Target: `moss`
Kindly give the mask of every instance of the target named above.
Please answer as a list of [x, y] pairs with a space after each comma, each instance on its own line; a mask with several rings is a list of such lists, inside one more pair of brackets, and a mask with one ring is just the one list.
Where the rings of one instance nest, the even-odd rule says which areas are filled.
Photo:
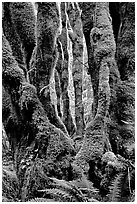
[[[18, 66], [13, 56], [9, 46], [5, 38], [3, 36], [3, 45], [5, 42], [8, 49], [7, 51], [3, 46], [4, 53], [3, 51], [4, 58], [3, 56], [3, 77], [4, 85], [7, 89], [10, 94], [11, 100], [11, 107], [15, 106], [18, 111], [17, 117], [17, 121], [20, 120], [21, 126], [19, 124], [20, 131], [19, 133], [16, 127], [14, 131], [17, 140], [17, 144], [14, 143], [16, 150], [14, 154], [15, 164], [17, 171], [18, 178], [20, 179], [20, 187], [22, 187], [24, 180], [24, 175], [26, 171], [26, 167], [22, 169], [22, 165], [21, 160], [24, 159], [27, 165], [30, 152], [25, 150], [30, 147], [33, 160], [37, 156], [46, 160], [48, 156], [53, 161], [57, 163], [58, 159], [60, 167], [58, 168], [63, 168], [61, 173], [61, 174], [67, 177], [69, 176], [65, 173], [63, 171], [69, 169], [69, 164], [66, 159], [63, 165], [62, 161], [66, 156], [66, 155], [70, 156], [70, 162], [75, 152], [73, 146], [72, 141], [58, 129], [57, 129], [52, 125], [48, 121], [45, 110], [43, 108], [41, 103], [38, 98], [36, 88], [32, 85], [26, 82], [22, 70]], [[13, 80], [12, 85], [10, 82], [10, 78]], [[8, 132], [11, 134], [11, 127]], [[8, 59], [5, 57], [8, 57], [10, 61], [5, 61]], [[5, 116], [5, 120], [6, 120], [8, 116]], [[39, 152], [35, 152], [36, 149]], [[7, 77], [6, 79], [5, 74]]]
[[48, 117], [50, 122], [56, 126], [56, 127], [61, 129], [67, 135], [67, 131], [65, 126], [61, 120], [58, 116], [58, 114], [54, 104], [52, 103], [52, 99], [50, 95], [50, 92], [51, 80], [54, 75], [54, 71], [57, 64], [58, 67], [58, 56], [59, 54], [57, 48], [58, 50], [57, 43], [57, 38], [61, 31], [61, 27], [60, 26], [61, 20], [59, 14], [58, 8], [56, 3], [38, 3], [38, 7], [37, 26], [37, 46], [33, 57], [34, 57], [33, 61], [34, 61], [33, 67], [35, 67], [35, 81], [33, 78], [34, 84], [35, 85], [36, 85], [38, 92], [39, 98], [43, 105]]
[[119, 9], [120, 15], [121, 25], [118, 37], [117, 50], [117, 57], [118, 65], [121, 77], [121, 80], [130, 80], [131, 76], [132, 77], [134, 78], [135, 62], [135, 21], [135, 6], [134, 2], [131, 2], [127, 3], [120, 3], [119, 5]]
[[10, 9], [9, 6], [10, 8], [10, 3], [5, 3], [7, 2], [3, 3], [4, 16], [2, 21], [2, 25], [4, 34], [8, 41], [11, 47], [13, 54], [15, 58], [18, 62], [22, 68], [25, 73], [26, 71], [25, 61], [24, 58], [25, 54], [23, 49], [22, 48], [22, 43], [21, 43], [19, 35], [16, 30], [15, 27], [14, 23], [12, 22]]
[[[104, 195], [108, 192], [110, 183], [115, 173], [125, 170], [118, 159], [118, 164], [109, 155], [101, 164], [102, 155], [107, 155], [108, 151], [112, 151], [116, 154], [120, 154], [125, 158], [134, 161], [135, 157], [134, 134], [135, 116], [134, 110], [135, 106], [134, 87], [134, 76], [133, 72], [134, 64], [134, 48], [132, 43], [130, 44], [130, 54], [127, 48], [128, 41], [134, 40], [133, 32], [135, 23], [131, 22], [131, 27], [132, 32], [126, 31], [129, 21], [127, 10], [134, 20], [134, 4], [120, 3], [121, 15], [121, 19], [123, 23], [119, 36], [119, 42], [118, 66], [124, 66], [118, 70], [115, 59], [115, 44], [109, 12], [109, 3], [80, 3], [83, 9], [82, 16], [85, 36], [88, 49], [89, 63], [89, 69], [93, 86], [94, 95], [93, 114], [93, 121], [87, 125], [83, 142], [77, 154], [76, 154], [73, 141], [69, 136], [50, 123], [53, 123], [61, 129], [60, 125], [56, 119], [56, 112], [53, 106], [49, 89], [51, 77], [56, 66], [60, 75], [61, 85], [64, 95], [66, 112], [66, 122], [71, 134], [73, 125], [68, 103], [69, 95], [65, 92], [68, 87], [68, 71], [70, 50], [68, 50], [68, 34], [66, 22], [66, 15], [70, 14], [67, 6], [68, 13], [63, 12], [64, 5], [76, 7], [77, 3], [62, 3], [62, 20], [56, 3], [50, 3], [38, 2], [38, 23], [37, 27], [38, 31], [37, 46], [34, 52], [32, 61], [34, 70], [35, 80], [32, 79], [33, 85], [27, 82], [26, 78], [22, 69], [14, 56], [14, 52], [6, 38], [9, 32], [15, 33], [11, 29], [4, 30], [3, 41], [3, 123], [9, 140], [13, 140], [14, 145], [13, 150], [14, 161], [16, 172], [10, 168], [14, 165], [10, 160], [12, 156], [8, 148], [9, 144], [5, 138], [3, 143], [4, 147], [3, 162], [4, 160], [3, 181], [3, 200], [12, 201], [17, 201], [21, 198], [20, 202], [39, 197], [53, 197], [57, 201], [86, 201], [85, 196], [89, 196], [94, 195], [89, 193], [91, 187], [85, 178], [83, 172], [88, 176], [100, 190]], [[13, 8], [18, 8], [18, 3], [5, 3], [5, 8], [4, 12], [9, 12], [9, 4]], [[21, 60], [24, 54], [21, 45], [19, 46]], [[125, 187], [128, 186], [127, 174], [121, 182], [125, 181]], [[60, 27], [61, 19], [63, 31], [57, 41], [57, 37], [61, 31]], [[131, 182], [134, 187], [134, 172], [130, 172], [132, 177]], [[126, 73], [125, 79], [122, 75], [120, 69]], [[8, 17], [2, 25], [10, 22]], [[76, 57], [78, 47], [77, 46], [73, 56]], [[17, 36], [17, 45], [19, 41], [19, 36], [15, 34], [15, 39]], [[123, 39], [121, 46], [120, 44], [120, 35]], [[28, 43], [32, 43], [30, 36]], [[56, 177], [56, 179], [48, 178], [52, 176]], [[78, 75], [76, 74], [76, 86]], [[76, 22], [71, 22], [73, 26]], [[124, 192], [129, 193], [129, 189]], [[6, 166], [7, 162], [11, 165]], [[19, 16], [20, 11], [16, 14]], [[86, 188], [81, 190], [83, 186]], [[126, 69], [123, 68], [126, 64]], [[82, 48], [80, 45], [80, 52]]]
[[13, 54], [19, 65], [23, 70], [26, 75], [26, 73], [27, 68], [29, 68], [29, 63], [35, 44], [36, 40], [35, 39], [35, 18], [34, 9], [32, 3], [18, 2], [5, 3], [7, 2], [3, 3], [4, 14], [3, 19], [3, 30], [4, 34], [9, 42], [13, 52]]
[[81, 11], [77, 3], [76, 3], [73, 9], [71, 3], [67, 9], [68, 16], [69, 18], [69, 22], [70, 26], [68, 26], [68, 30], [69, 38], [71, 39], [72, 43], [72, 53], [73, 57], [72, 70], [73, 83], [75, 96], [75, 117], [77, 131], [76, 129], [76, 135], [81, 137], [82, 138], [83, 136], [85, 124], [84, 119], [84, 110], [82, 98], [82, 79], [83, 71], [82, 73], [83, 66], [84, 52], [83, 33], [82, 24], [80, 14]]
[[[60, 177], [61, 175], [65, 177], [64, 178], [68, 177], [65, 171], [68, 171], [69, 167], [69, 163], [73, 158], [73, 156], [75, 153], [73, 146], [72, 140], [62, 133], [59, 129], [55, 128], [55, 126], [51, 125], [48, 120], [44, 110], [36, 94], [36, 89], [31, 85], [25, 82], [22, 86], [21, 92], [20, 105], [22, 109], [22, 111], [25, 111], [25, 116], [28, 115], [30, 116], [25, 119], [29, 122], [29, 127], [32, 133], [31, 144], [33, 140], [35, 144], [32, 148], [32, 153], [37, 147], [38, 151], [37, 156], [46, 160], [50, 160], [52, 162], [56, 164], [52, 166], [52, 170], [48, 169], [48, 171], [50, 175], [50, 171], [54, 172], [54, 168], [59, 169], [61, 169], [55, 173], [55, 176]], [[24, 159], [24, 154], [26, 155], [26, 159], [29, 155], [29, 152], [25, 154], [25, 147], [29, 145], [28, 142], [26, 144], [22, 143], [21, 148], [18, 153], [17, 160], [19, 170], [20, 168], [20, 162], [23, 157]], [[24, 141], [22, 137], [22, 142]], [[19, 172], [19, 176], [21, 176], [20, 174]]]
[[9, 83], [11, 87], [10, 88], [14, 87], [19, 88], [20, 83], [21, 83], [25, 80], [23, 72], [18, 66], [18, 65], [14, 57], [13, 57], [11, 49], [9, 44], [7, 40], [3, 34], [2, 39], [2, 63], [3, 73], [2, 78], [3, 76], [3, 82], [6, 83], [4, 84]]
[[3, 123], [6, 124], [10, 119], [13, 120], [13, 123], [18, 124], [18, 120], [15, 109], [12, 104], [11, 98], [9, 93], [8, 92], [4, 87], [3, 85], [2, 90], [2, 97], [3, 95], [2, 100], [2, 113]]
[[117, 105], [119, 106], [119, 110], [117, 110], [119, 120], [120, 119], [126, 121], [133, 121], [134, 119], [134, 115], [135, 99], [135, 92], [134, 83], [130, 83], [124, 82], [122, 84], [118, 86], [117, 91], [117, 100], [118, 98], [117, 103], [118, 103]]
[[34, 8], [32, 4], [33, 3], [18, 2], [12, 3], [14, 2], [10, 3], [10, 8], [12, 17], [12, 21], [15, 23], [16, 29], [20, 36], [21, 40], [22, 41], [25, 48], [27, 48], [29, 46], [35, 46], [35, 19]]
[[19, 118], [18, 119], [18, 114], [15, 107], [12, 103], [11, 97], [7, 90], [4, 89], [4, 86], [2, 94], [3, 92], [2, 104], [3, 102], [2, 111], [2, 118], [3, 124], [5, 128], [11, 148], [12, 152], [11, 155], [13, 156], [16, 146], [18, 139], [19, 141], [19, 137], [18, 133], [20, 132], [21, 128], [21, 122]]
[[[29, 166], [26, 166], [26, 169], [25, 174], [22, 174], [23, 184], [22, 183], [21, 195], [21, 199], [22, 201], [26, 201], [35, 197], [36, 195], [36, 191], [39, 190], [45, 189], [46, 187], [52, 183], [49, 178], [48, 178], [44, 172], [43, 167], [43, 161], [39, 159], [37, 161], [37, 159], [33, 162], [31, 161]], [[22, 171], [23, 171], [23, 168], [19, 170]], [[20, 179], [21, 181], [21, 176]]]
[[[134, 127], [134, 118], [135, 114], [134, 110], [135, 106], [134, 101], [135, 103], [134, 94], [134, 82], [130, 82], [125, 81], [121, 82], [115, 86], [114, 92], [115, 96], [111, 95], [115, 98], [115, 102], [112, 97], [112, 99], [110, 109], [110, 114], [112, 118], [113, 122], [113, 124], [110, 124], [110, 140], [112, 143], [112, 147], [114, 147], [114, 151], [117, 151], [124, 156], [128, 155], [127, 154], [126, 149], [125, 151], [124, 145], [126, 142], [131, 140], [134, 144], [134, 134], [135, 136]], [[128, 142], [130, 147], [130, 143], [132, 142]]]
[[9, 143], [9, 137], [7, 137], [7, 135], [5, 131], [4, 126], [2, 128], [2, 171], [2, 193], [3, 201], [8, 202], [13, 202], [18, 201], [19, 193], [19, 185], [18, 180], [14, 166], [13, 157], [13, 149], [12, 149], [10, 144]]
[[45, 112], [47, 112], [47, 116], [51, 124], [53, 124], [58, 128], [62, 130], [67, 136], [68, 134], [68, 132], [65, 126], [60, 117], [59, 117], [55, 106], [52, 102], [51, 93], [50, 94], [50, 89], [48, 86], [44, 91], [44, 93], [40, 98], [42, 102], [45, 105], [43, 105], [45, 110], [49, 110]]
[[72, 118], [70, 106], [70, 98], [68, 88], [69, 90], [69, 76], [70, 62], [70, 58], [69, 41], [68, 31], [67, 22], [67, 14], [66, 3], [62, 2], [61, 5], [61, 16], [62, 28], [60, 36], [59, 34], [59, 39], [61, 47], [62, 48], [58, 50], [61, 52], [63, 58], [62, 59], [62, 64], [60, 72], [61, 72], [60, 77], [60, 81], [62, 94], [63, 110], [63, 118], [62, 118], [65, 125], [69, 134], [69, 135], [73, 135], [75, 131], [75, 125]]
[[3, 36], [3, 41], [2, 39], [3, 47], [3, 56], [2, 60], [3, 72], [2, 78], [3, 76], [3, 85], [7, 93], [4, 94], [6, 94], [3, 99], [7, 101], [8, 105], [7, 107], [4, 107], [3, 111], [8, 111], [8, 113], [3, 117], [4, 123], [6, 130], [10, 136], [9, 137], [9, 141], [10, 139], [12, 145], [13, 151], [15, 150], [15, 146], [17, 141], [21, 138], [22, 134], [23, 134], [22, 129], [23, 124], [21, 124], [21, 118], [18, 102], [20, 96], [18, 91], [21, 84], [25, 79], [22, 69], [19, 68], [17, 63], [14, 57], [13, 57], [11, 49], [9, 44], [4, 35]]
[[[94, 58], [96, 65], [95, 69], [97, 69], [98, 73], [98, 77], [99, 81], [98, 85], [98, 89], [96, 90], [98, 94], [98, 103], [96, 114], [94, 118], [92, 123], [88, 125], [85, 133], [84, 140], [82, 147], [76, 156], [76, 161], [75, 161], [78, 165], [82, 166], [83, 169], [85, 169], [84, 165], [90, 161], [94, 161], [100, 158], [103, 153], [104, 153], [106, 144], [108, 140], [106, 136], [105, 130], [106, 126], [106, 117], [109, 109], [110, 99], [110, 90], [109, 81], [110, 65], [108, 60], [110, 56], [114, 58], [115, 50], [115, 46], [114, 37], [112, 31], [111, 23], [109, 18], [108, 15], [106, 17], [106, 10], [108, 13], [108, 4], [106, 3], [97, 3], [96, 24], [97, 27], [94, 27], [91, 31], [91, 45], [93, 45], [93, 52]], [[94, 38], [94, 37], [96, 36], [96, 42]], [[101, 5], [102, 7], [103, 5], [103, 11], [102, 9]], [[101, 20], [103, 17], [103, 21]], [[109, 147], [109, 145], [106, 146]]]
[[7, 198], [10, 202], [14, 202], [18, 201], [19, 188], [17, 176], [16, 177], [15, 171], [3, 170], [3, 174], [2, 179], [3, 180], [2, 185], [3, 192], [2, 195]]
[[[118, 64], [118, 69], [117, 69], [120, 73], [119, 77], [115, 71], [115, 74], [111, 68], [110, 82], [111, 88], [111, 94], [110, 113], [111, 119], [113, 122], [113, 124], [110, 124], [110, 139], [114, 152], [117, 152], [127, 158], [133, 156], [134, 154], [132, 150], [127, 151], [134, 142], [134, 134], [135, 136], [134, 128], [135, 112], [134, 114], [135, 103], [134, 105], [135, 99], [134, 76], [134, 33], [134, 3], [118, 3], [119, 7], [120, 17], [121, 24], [118, 36], [116, 57]], [[131, 156], [130, 153], [133, 155]], [[129, 145], [126, 144], [129, 143]]]

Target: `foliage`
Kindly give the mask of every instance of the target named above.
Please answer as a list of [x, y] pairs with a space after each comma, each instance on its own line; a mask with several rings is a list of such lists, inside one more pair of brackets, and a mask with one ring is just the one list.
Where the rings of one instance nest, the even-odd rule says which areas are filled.
[[[134, 178], [135, 174], [133, 177], [133, 173], [134, 175], [135, 173], [133, 169], [128, 175], [127, 169], [125, 172], [122, 172], [117, 175], [116, 176], [114, 180], [112, 182], [110, 186], [109, 201], [113, 202], [117, 202], [121, 201], [126, 202], [132, 202], [131, 200], [135, 199], [134, 198], [134, 188], [135, 176]], [[128, 177], [132, 176], [131, 177], [131, 178]]]

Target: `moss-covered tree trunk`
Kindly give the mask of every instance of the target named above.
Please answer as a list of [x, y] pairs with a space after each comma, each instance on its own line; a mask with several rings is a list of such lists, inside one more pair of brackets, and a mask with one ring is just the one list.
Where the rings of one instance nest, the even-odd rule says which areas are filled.
[[72, 73], [74, 86], [75, 98], [75, 113], [76, 129], [77, 127], [76, 133], [76, 137], [82, 138], [83, 136], [84, 129], [85, 125], [84, 120], [84, 110], [82, 98], [82, 91], [83, 93], [82, 87], [83, 79], [82, 81], [83, 73], [84, 56], [83, 45], [83, 32], [81, 18], [81, 11], [79, 7], [78, 3], [69, 3], [68, 6], [67, 10], [69, 19], [68, 23], [70, 27], [69, 28], [69, 36], [72, 42], [72, 52], [73, 56]]
[[[69, 162], [70, 162], [75, 152], [70, 138], [63, 134], [63, 132], [53, 126], [49, 121], [46, 115], [46, 113], [37, 95], [37, 91], [35, 87], [27, 82], [23, 71], [19, 68], [18, 64], [12, 54], [12, 51], [9, 44], [4, 35], [3, 34], [2, 42], [3, 54], [3, 58], [2, 63], [3, 71], [2, 75], [4, 88], [7, 94], [3, 94], [3, 99], [8, 105], [3, 107], [3, 122], [6, 133], [7, 132], [9, 141], [11, 141], [12, 151], [14, 154], [14, 163], [17, 176], [19, 180], [20, 199], [23, 201], [30, 198], [37, 189], [42, 188], [43, 183], [38, 181], [42, 178], [40, 165], [45, 165], [46, 171], [51, 176], [55, 168], [57, 172], [54, 172], [54, 176], [58, 177], [62, 176], [63, 171], [64, 173], [64, 178], [68, 176], [68, 170], [70, 166]], [[34, 178], [35, 172], [36, 170], [38, 175]], [[43, 174], [44, 181], [46, 186], [46, 180]], [[13, 141], [15, 143], [12, 145]]]
[[[85, 38], [87, 50], [88, 58], [88, 64], [89, 68], [88, 72], [90, 73], [91, 77], [92, 86], [93, 90], [93, 98], [92, 109], [92, 113], [93, 117], [95, 116], [97, 107], [98, 95], [97, 91], [98, 89], [98, 85], [97, 70], [92, 67], [94, 67], [94, 63], [93, 52], [92, 47], [90, 41], [90, 32], [93, 27], [94, 19], [94, 11], [95, 3], [90, 3], [82, 2], [84, 3], [79, 3], [79, 5], [82, 11], [81, 17], [83, 26], [83, 31]], [[92, 71], [92, 75], [91, 73]]]
[[[94, 119], [93, 122], [89, 123], [87, 127], [84, 140], [83, 145], [77, 155], [75, 162], [85, 170], [88, 163], [90, 161], [98, 160], [105, 151], [112, 150], [115, 154], [120, 154], [126, 158], [131, 158], [134, 160], [134, 92], [134, 35], [135, 31], [134, 12], [134, 3], [119, 3], [119, 9], [121, 16], [121, 24], [117, 41], [117, 57], [115, 61], [116, 46], [112, 28], [112, 20], [109, 13], [109, 3], [80, 3], [80, 7], [82, 8], [82, 16], [83, 28], [87, 46], [88, 54], [89, 72], [91, 76], [94, 97], [93, 110]], [[116, 61], [119, 63], [117, 67]]]
[[121, 79], [122, 81], [126, 81], [127, 79], [127, 82], [135, 79], [135, 74], [134, 70], [135, 66], [135, 14], [134, 16], [135, 10], [135, 4], [134, 2], [128, 3], [124, 2], [126, 3], [119, 3], [120, 24], [120, 27], [118, 35], [117, 50], [117, 61]]
[[75, 126], [72, 117], [70, 109], [70, 100], [68, 91], [69, 81], [69, 56], [70, 58], [69, 53], [70, 55], [69, 51], [68, 46], [69, 48], [69, 40], [67, 24], [67, 16], [66, 7], [66, 3], [62, 2], [64, 3], [61, 3], [61, 13], [62, 27], [62, 31], [60, 37], [59, 35], [59, 40], [61, 44], [62, 49], [61, 51], [63, 55], [63, 57], [62, 72], [60, 77], [61, 87], [62, 94], [63, 108], [63, 121], [67, 129], [69, 134], [72, 135], [75, 131]]
[[58, 55], [57, 44], [56, 44], [58, 36], [60, 35], [61, 31], [61, 18], [59, 10], [59, 6], [58, 3], [48, 3], [44, 2], [46, 3], [38, 3], [37, 20], [37, 44], [34, 57], [35, 64], [34, 66], [36, 69], [36, 82], [33, 83], [36, 85], [39, 97], [43, 105], [49, 119], [52, 124], [59, 128], [67, 135], [67, 131], [65, 126], [58, 115], [55, 106], [52, 102], [50, 92], [51, 80], [54, 75], [54, 71], [58, 60]]
[[[2, 64], [3, 72], [2, 76], [3, 82], [3, 102], [8, 105], [3, 106], [3, 124], [8, 136], [8, 138], [11, 143], [16, 173], [19, 180], [19, 196], [22, 201], [25, 201], [31, 197], [33, 197], [36, 190], [43, 187], [43, 180], [44, 182], [44, 186], [49, 185], [46, 183], [46, 179], [41, 173], [42, 169], [40, 166], [45, 165], [46, 170], [45, 171], [51, 176], [55, 168], [54, 176], [68, 179], [69, 175], [70, 162], [75, 152], [71, 139], [61, 131], [50, 123], [47, 117], [48, 113], [48, 109], [44, 110], [43, 106], [47, 104], [42, 104], [39, 99], [45, 90], [41, 91], [44, 85], [49, 85], [51, 73], [50, 74], [55, 62], [49, 59], [54, 59], [52, 55], [48, 55], [49, 53], [45, 56], [45, 48], [43, 42], [48, 43], [54, 51], [53, 40], [52, 36], [48, 33], [45, 39], [42, 37], [46, 35], [43, 29], [47, 29], [45, 27], [41, 27], [38, 20], [38, 30], [38, 35], [42, 31], [42, 35], [37, 36], [40, 38], [38, 42], [42, 43], [37, 48], [36, 58], [38, 67], [36, 67], [38, 72], [36, 72], [38, 78], [36, 78], [36, 87], [27, 82], [27, 80], [23, 71], [19, 66], [13, 55], [13, 53], [9, 43], [3, 34], [2, 43], [3, 50], [2, 54]], [[39, 61], [39, 57], [47, 57], [46, 60], [49, 60], [49, 66], [45, 67], [47, 61]], [[41, 7], [41, 12], [46, 12], [42, 9]], [[53, 66], [50, 66], [51, 61]], [[40, 70], [43, 68], [48, 68], [46, 69]], [[44, 101], [40, 98], [42, 102]], [[47, 101], [49, 102], [49, 97]]]
[[116, 56], [121, 82], [117, 90], [117, 108], [116, 112], [118, 124], [119, 125], [120, 145], [118, 152], [122, 155], [127, 158], [133, 159], [134, 161], [135, 154], [134, 150], [135, 134], [135, 3], [133, 2], [125, 2], [123, 3], [119, 3], [120, 23], [120, 27], [118, 35], [117, 44], [117, 51]]
[[76, 157], [75, 163], [82, 167], [83, 169], [87, 171], [86, 167], [89, 161], [94, 161], [99, 159], [105, 151], [112, 150], [108, 139], [107, 130], [107, 120], [109, 112], [110, 99], [111, 95], [109, 82], [110, 70], [116, 66], [115, 61], [115, 53], [116, 47], [114, 39], [112, 27], [111, 20], [109, 12], [109, 3], [92, 3], [92, 13], [94, 17], [91, 21], [92, 28], [90, 34], [90, 43], [91, 47], [88, 49], [90, 60], [92, 57], [92, 64], [89, 63], [89, 71], [91, 75], [92, 82], [94, 93], [94, 98], [96, 92], [97, 96], [96, 110], [95, 114], [94, 119], [91, 123], [89, 123], [85, 133], [83, 145], [82, 146]]
[[4, 34], [10, 43], [12, 50], [13, 54], [19, 65], [24, 71], [27, 77], [27, 72], [29, 68], [29, 62], [34, 48], [36, 43], [35, 32], [35, 28], [36, 18], [35, 16], [33, 4], [30, 2], [4, 2], [3, 5], [3, 18], [2, 25]]

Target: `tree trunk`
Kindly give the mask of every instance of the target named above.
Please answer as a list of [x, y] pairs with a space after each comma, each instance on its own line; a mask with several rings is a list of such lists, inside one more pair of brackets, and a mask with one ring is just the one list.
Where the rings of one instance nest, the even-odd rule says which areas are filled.
[[[69, 36], [72, 42], [72, 48], [73, 58], [72, 71], [74, 87], [75, 97], [75, 118], [77, 130], [76, 131], [76, 137], [82, 138], [83, 136], [85, 126], [84, 119], [84, 110], [82, 98], [82, 91], [83, 93], [82, 85], [83, 81], [82, 81], [84, 61], [83, 41], [83, 34], [81, 18], [81, 13], [78, 3], [73, 3], [69, 4], [67, 11], [68, 13], [69, 21], [68, 23], [70, 27], [69, 30]], [[72, 4], [73, 4], [74, 8], [72, 8]], [[70, 25], [69, 23], [70, 21]]]
[[116, 55], [118, 66], [119, 71], [120, 73], [121, 83], [117, 90], [117, 108], [116, 112], [119, 128], [120, 142], [121, 140], [119, 151], [121, 155], [127, 158], [132, 159], [134, 160], [135, 154], [135, 145], [134, 147], [135, 139], [135, 130], [134, 132], [135, 126], [135, 3], [133, 2], [128, 2], [130, 3], [123, 2], [125, 3], [119, 3], [120, 21], [121, 22], [118, 36], [117, 45], [117, 51]]
[[[94, 26], [93, 27], [90, 33], [90, 41], [92, 52], [88, 53], [94, 61], [94, 69], [89, 63], [89, 69], [91, 76], [91, 80], [94, 76], [94, 80], [92, 80], [93, 88], [94, 92], [98, 93], [98, 97], [96, 112], [93, 122], [89, 123], [84, 137], [84, 141], [82, 146], [76, 157], [75, 163], [82, 167], [86, 171], [87, 171], [86, 167], [88, 167], [88, 162], [98, 160], [106, 150], [112, 150], [108, 139], [106, 130], [107, 124], [106, 124], [109, 111], [110, 99], [111, 94], [110, 93], [110, 88], [109, 81], [110, 71], [113, 65], [115, 65], [115, 50], [116, 48], [112, 29], [111, 20], [109, 13], [109, 3], [98, 3], [93, 3], [94, 7], [92, 11], [94, 15], [94, 21], [90, 23]], [[97, 70], [95, 76], [93, 70]], [[95, 86], [97, 88], [95, 91]]]
[[86, 45], [85, 36], [83, 40], [84, 46], [84, 59], [83, 76], [83, 101], [84, 111], [84, 115], [85, 125], [92, 120], [93, 120], [92, 111], [93, 96], [93, 92], [92, 87], [91, 78], [89, 74], [88, 57], [87, 47]]
[[69, 48], [68, 50], [69, 44], [69, 39], [67, 25], [67, 18], [66, 7], [66, 3], [61, 3], [61, 8], [62, 26], [62, 32], [60, 36], [59, 37], [59, 41], [60, 41], [62, 45], [63, 57], [63, 61], [61, 77], [61, 88], [62, 92], [63, 110], [63, 121], [68, 131], [69, 135], [70, 135], [74, 134], [75, 130], [75, 125], [74, 125], [70, 109], [70, 100], [68, 91], [69, 79], [69, 71], [68, 73], [69, 67]]
[[126, 81], [126, 80], [130, 81], [135, 79], [135, 74], [134, 70], [135, 66], [135, 17], [134, 13], [135, 9], [135, 3], [133, 2], [129, 3], [119, 3], [120, 22], [120, 27], [118, 35], [117, 50], [117, 61], [121, 79], [122, 81]]
[[24, 71], [27, 77], [27, 72], [29, 68], [29, 62], [34, 48], [36, 43], [35, 30], [36, 19], [33, 6], [31, 2], [27, 3], [28, 2], [14, 2], [8, 3], [10, 2], [7, 2], [3, 3], [3, 8], [4, 12], [3, 19], [2, 24], [3, 22], [3, 32], [7, 39], [10, 43], [13, 53], [13, 54], [19, 65]]
[[[19, 67], [17, 63], [12, 54], [9, 44], [4, 35], [3, 36], [3, 46], [2, 44], [3, 52], [3, 58], [2, 62], [3, 70], [3, 85], [10, 95], [12, 105], [15, 117], [12, 120], [12, 108], [10, 116], [11, 120], [8, 120], [8, 116], [3, 118], [3, 122], [6, 130], [8, 124], [15, 128], [15, 132], [14, 136], [16, 140], [15, 149], [13, 148], [16, 171], [20, 184], [22, 198], [24, 202], [28, 195], [28, 188], [34, 188], [34, 187], [33, 178], [29, 176], [28, 172], [31, 170], [33, 175], [33, 166], [35, 162], [35, 168], [38, 160], [41, 164], [46, 165], [47, 171], [48, 172], [52, 171], [45, 162], [47, 160], [54, 163], [59, 172], [55, 172], [55, 177], [60, 177], [60, 173], [64, 171], [68, 171], [69, 167], [69, 162], [72, 158], [75, 153], [72, 143], [72, 140], [68, 137], [61, 131], [54, 126], [49, 123], [48, 119], [40, 101], [37, 96], [37, 92], [35, 87], [27, 82], [26, 81], [23, 71]], [[9, 132], [9, 137], [13, 137], [12, 128], [11, 128]], [[39, 171], [36, 179], [39, 179], [40, 171]], [[31, 182], [33, 183], [33, 184], [28, 186]], [[40, 187], [43, 183], [39, 183]], [[9, 109], [9, 102], [7, 100]], [[61, 163], [63, 157], [63, 164]], [[7, 111], [5, 106], [5, 112]], [[30, 154], [32, 158], [30, 160]], [[53, 169], [55, 168], [53, 165]]]
[[55, 69], [55, 89], [57, 97], [57, 111], [60, 118], [62, 118], [62, 106], [61, 108], [62, 105], [61, 101], [62, 103], [61, 98], [61, 90], [60, 79], [58, 71]]
[[61, 28], [60, 24], [61, 18], [59, 12], [59, 8], [56, 3], [38, 3], [37, 22], [37, 45], [34, 56], [35, 65], [32, 66], [36, 67], [36, 85], [38, 92], [39, 97], [43, 105], [49, 119], [52, 124], [59, 128], [66, 134], [68, 134], [65, 126], [58, 115], [55, 106], [52, 102], [50, 93], [51, 79], [52, 79], [54, 75], [54, 71], [58, 60], [58, 55], [57, 44], [56, 44], [58, 36], [59, 36], [61, 32]]
[[97, 109], [98, 97], [98, 92], [97, 94], [98, 86], [98, 72], [95, 68], [94, 70], [94, 60], [92, 47], [90, 41], [90, 32], [93, 27], [94, 19], [94, 8], [95, 4], [94, 3], [90, 3], [82, 2], [84, 3], [79, 3], [79, 5], [82, 10], [81, 18], [82, 20], [83, 28], [83, 32], [85, 37], [87, 49], [88, 57], [88, 61], [89, 69], [88, 71], [91, 77], [92, 87], [93, 91], [93, 95], [92, 112], [92, 117], [95, 117]]
[[[117, 45], [118, 45], [117, 54], [119, 69], [119, 71], [115, 61], [115, 51], [116, 47], [111, 24], [112, 22], [109, 13], [109, 3], [91, 3], [93, 4], [84, 3], [80, 4], [82, 11], [83, 28], [86, 40], [89, 59], [89, 71], [91, 75], [91, 79], [94, 93], [94, 105], [93, 109], [94, 119], [92, 123], [88, 124], [83, 145], [78, 153], [74, 162], [81, 166], [85, 169], [88, 162], [99, 158], [103, 152], [110, 150], [117, 154], [120, 154], [125, 157], [134, 159], [134, 88], [134, 25], [134, 4], [126, 3], [121, 5], [128, 9], [125, 15], [126, 19], [123, 24], [123, 35], [120, 28]], [[132, 62], [124, 66], [122, 59], [125, 59], [126, 55]], [[123, 79], [121, 71], [124, 67], [125, 74]], [[133, 39], [128, 44], [124, 43], [129, 39]], [[103, 88], [103, 84], [106, 84], [104, 91]], [[99, 88], [102, 82], [102, 90]], [[121, 14], [124, 10], [122, 7]], [[127, 51], [131, 48], [131, 52]], [[103, 78], [101, 79], [102, 74], [103, 74]], [[100, 119], [96, 120], [99, 116]], [[128, 32], [124, 32], [125, 29]], [[89, 43], [89, 38], [90, 40], [90, 46]]]

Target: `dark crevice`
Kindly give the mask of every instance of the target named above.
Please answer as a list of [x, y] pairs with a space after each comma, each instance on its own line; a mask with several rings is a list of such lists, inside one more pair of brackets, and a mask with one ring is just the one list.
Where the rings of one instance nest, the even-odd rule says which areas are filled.
[[117, 41], [120, 25], [120, 20], [119, 7], [119, 3], [117, 2], [110, 2], [109, 5], [110, 14], [112, 19], [112, 23], [114, 35], [116, 43], [117, 43]]

